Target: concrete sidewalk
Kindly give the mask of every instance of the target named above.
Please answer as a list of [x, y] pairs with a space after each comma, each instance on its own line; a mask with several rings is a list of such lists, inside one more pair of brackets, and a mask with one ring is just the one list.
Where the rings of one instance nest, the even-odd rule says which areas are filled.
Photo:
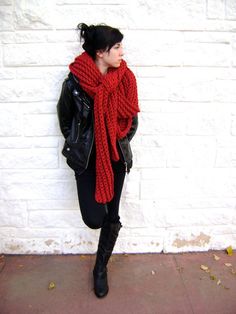
[[[59, 314], [104, 314], [108, 313], [116, 314], [120, 313], [129, 314], [189, 314], [193, 313], [202, 314], [236, 314], [236, 253], [230, 256], [224, 251], [211, 252], [204, 253], [170, 254], [161, 254], [113, 255], [109, 267], [109, 279], [110, 293], [103, 299], [97, 299], [93, 293], [92, 284], [92, 272], [95, 256], [91, 255], [29, 256], [0, 256], [0, 314], [54, 313]], [[49, 290], [50, 281], [56, 285]]]

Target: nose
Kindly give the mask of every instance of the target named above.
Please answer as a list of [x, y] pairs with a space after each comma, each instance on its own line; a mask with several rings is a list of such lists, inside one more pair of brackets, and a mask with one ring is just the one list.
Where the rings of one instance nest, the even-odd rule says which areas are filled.
[[122, 46], [120, 49], [120, 56], [123, 57], [124, 55], [124, 51]]

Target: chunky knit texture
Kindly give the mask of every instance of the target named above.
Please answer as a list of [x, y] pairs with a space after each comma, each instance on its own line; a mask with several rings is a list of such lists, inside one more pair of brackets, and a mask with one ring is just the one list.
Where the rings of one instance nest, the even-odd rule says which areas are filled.
[[132, 122], [132, 118], [139, 112], [137, 90], [136, 80], [134, 74], [127, 66], [126, 62], [123, 60], [118, 68], [109, 68], [107, 74], [102, 75], [92, 58], [84, 51], [80, 56], [76, 57], [73, 63], [70, 64], [69, 69], [79, 80], [79, 82], [84, 91], [88, 93], [94, 100], [94, 124], [96, 155], [96, 185], [95, 198], [98, 203], [105, 203], [110, 202], [114, 195], [114, 177], [110, 160], [119, 161], [119, 156], [117, 149], [117, 140], [125, 137], [130, 129]]

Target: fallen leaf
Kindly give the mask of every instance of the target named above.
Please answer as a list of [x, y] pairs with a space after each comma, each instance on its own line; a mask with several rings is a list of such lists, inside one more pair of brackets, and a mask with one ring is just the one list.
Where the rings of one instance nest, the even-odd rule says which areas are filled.
[[215, 254], [213, 254], [214, 259], [217, 261], [221, 258], [219, 257]]
[[208, 267], [209, 266], [201, 265], [200, 268], [204, 271], [209, 272], [210, 271]]
[[231, 256], [233, 255], [233, 251], [232, 246], [230, 246], [226, 248], [227, 253], [230, 257]]
[[54, 282], [50, 282], [48, 288], [48, 290], [51, 290], [55, 288], [56, 286]]
[[215, 276], [211, 274], [210, 277], [211, 280], [216, 280], [217, 279], [216, 276]]
[[234, 275], [236, 275], [236, 271], [232, 269], [231, 268], [231, 273]]
[[233, 265], [230, 263], [225, 263], [225, 266], [230, 267]]
[[153, 269], [151, 272], [152, 275], [155, 275], [155, 271]]
[[220, 285], [221, 284], [221, 280], [218, 280], [217, 283], [217, 285]]
[[182, 267], [177, 267], [177, 270], [181, 273], [183, 273], [184, 268]]

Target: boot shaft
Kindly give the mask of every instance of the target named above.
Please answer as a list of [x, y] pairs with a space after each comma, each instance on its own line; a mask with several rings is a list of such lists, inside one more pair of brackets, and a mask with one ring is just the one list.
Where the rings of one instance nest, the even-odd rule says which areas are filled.
[[104, 270], [106, 267], [113, 250], [120, 230], [122, 226], [120, 222], [116, 223], [105, 222], [102, 228], [101, 229], [98, 246], [95, 268], [100, 270]]

